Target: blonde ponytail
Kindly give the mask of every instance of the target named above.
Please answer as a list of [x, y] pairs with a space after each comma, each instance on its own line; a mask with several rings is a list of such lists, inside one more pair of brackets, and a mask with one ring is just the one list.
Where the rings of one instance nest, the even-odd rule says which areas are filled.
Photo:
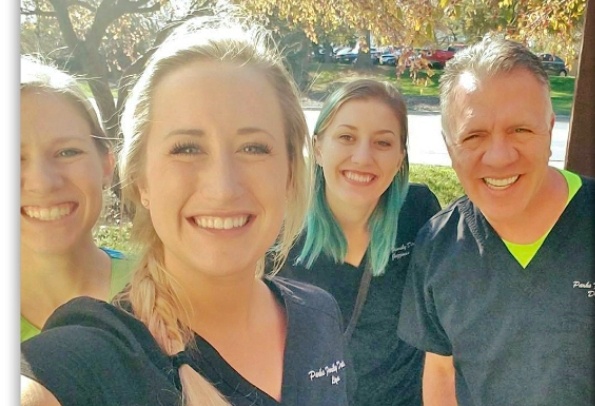
[[[187, 344], [193, 340], [194, 333], [182, 323], [178, 315], [184, 314], [184, 308], [174, 290], [172, 278], [164, 268], [161, 254], [162, 250], [160, 246], [153, 246], [145, 252], [145, 254], [132, 278], [131, 286], [126, 295], [132, 306], [135, 316], [145, 324], [163, 351], [172, 357], [185, 350]], [[182, 403], [186, 406], [230, 406], [230, 404], [210, 382], [185, 362], [178, 366], [178, 372], [182, 390]]]
[[216, 388], [201, 375], [188, 365], [184, 364], [179, 367], [178, 371], [183, 390], [183, 404], [187, 406], [231, 406], [231, 405]]

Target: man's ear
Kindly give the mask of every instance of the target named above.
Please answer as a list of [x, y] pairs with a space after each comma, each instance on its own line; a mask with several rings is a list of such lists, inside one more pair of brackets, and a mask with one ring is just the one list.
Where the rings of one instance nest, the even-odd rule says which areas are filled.
[[441, 130], [441, 133], [443, 140], [444, 141], [446, 146], [448, 147], [448, 143], [449, 145], [446, 134], [444, 130]]
[[441, 134], [448, 152], [449, 156], [452, 160], [451, 148], [451, 145], [446, 134], [444, 130], [441, 130]]
[[553, 136], [553, 131], [555, 124], [555, 114], [556, 113], [552, 112], [550, 122], [549, 135], [550, 133], [550, 141], [549, 154], [548, 158], [552, 158], [551, 157], [553, 153], [551, 145], [552, 144]]

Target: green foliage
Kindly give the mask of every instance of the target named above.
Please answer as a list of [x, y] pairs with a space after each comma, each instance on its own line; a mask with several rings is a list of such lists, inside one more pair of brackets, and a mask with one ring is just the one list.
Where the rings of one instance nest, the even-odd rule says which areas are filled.
[[95, 242], [99, 246], [119, 250], [123, 252], [130, 253], [133, 251], [132, 245], [130, 243], [130, 234], [132, 226], [130, 222], [122, 225], [100, 225], [96, 227], [93, 233]]
[[426, 184], [436, 195], [440, 203], [443, 208], [465, 194], [452, 167], [417, 164], [411, 164], [410, 169], [410, 181], [413, 182]]
[[574, 98], [575, 82], [575, 77], [558, 77], [552, 76], [550, 78], [551, 96], [554, 112], [558, 115], [570, 115]]
[[[93, 94], [87, 81], [80, 80], [79, 82], [80, 86], [86, 95], [91, 98], [93, 97]], [[113, 94], [114, 99], [116, 99], [118, 95], [118, 89], [116, 88], [112, 88], [111, 90], [112, 96]]]
[[127, 253], [132, 253], [134, 249], [130, 241], [132, 226], [128, 216], [123, 213], [120, 199], [112, 189], [104, 190], [103, 197], [103, 209], [98, 223], [94, 229], [93, 234], [95, 242], [98, 246], [120, 250]]

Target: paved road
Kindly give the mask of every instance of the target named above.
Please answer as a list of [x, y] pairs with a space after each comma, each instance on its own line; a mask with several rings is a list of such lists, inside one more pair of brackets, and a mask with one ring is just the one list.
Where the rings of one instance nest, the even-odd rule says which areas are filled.
[[[426, 164], [450, 166], [451, 162], [449, 157], [440, 132], [440, 114], [436, 113], [413, 113], [408, 115], [409, 127], [409, 152], [410, 162], [416, 164]], [[554, 128], [552, 142], [552, 155], [550, 159], [550, 164], [555, 167], [559, 168], [563, 168], [569, 129], [569, 117], [558, 117]], [[313, 110], [307, 109], [305, 113], [309, 128], [311, 133], [320, 110]]]

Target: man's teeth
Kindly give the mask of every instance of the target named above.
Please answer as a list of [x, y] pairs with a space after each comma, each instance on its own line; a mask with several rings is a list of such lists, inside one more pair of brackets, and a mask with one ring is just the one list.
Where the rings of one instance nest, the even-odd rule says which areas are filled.
[[46, 208], [36, 207], [24, 207], [23, 210], [27, 216], [40, 220], [45, 221], [52, 221], [60, 219], [72, 213], [74, 205], [69, 203]]
[[484, 181], [488, 187], [497, 189], [506, 188], [514, 183], [519, 177], [519, 175], [518, 175], [506, 178], [484, 178]]
[[373, 175], [365, 175], [354, 173], [355, 172], [345, 171], [345, 176], [349, 179], [357, 182], [366, 183], [370, 182], [374, 177]]
[[223, 217], [195, 217], [195, 221], [198, 226], [202, 228], [213, 229], [223, 229], [227, 230], [244, 226], [247, 222], [249, 217], [247, 214], [243, 216], [229, 217], [221, 218]]

